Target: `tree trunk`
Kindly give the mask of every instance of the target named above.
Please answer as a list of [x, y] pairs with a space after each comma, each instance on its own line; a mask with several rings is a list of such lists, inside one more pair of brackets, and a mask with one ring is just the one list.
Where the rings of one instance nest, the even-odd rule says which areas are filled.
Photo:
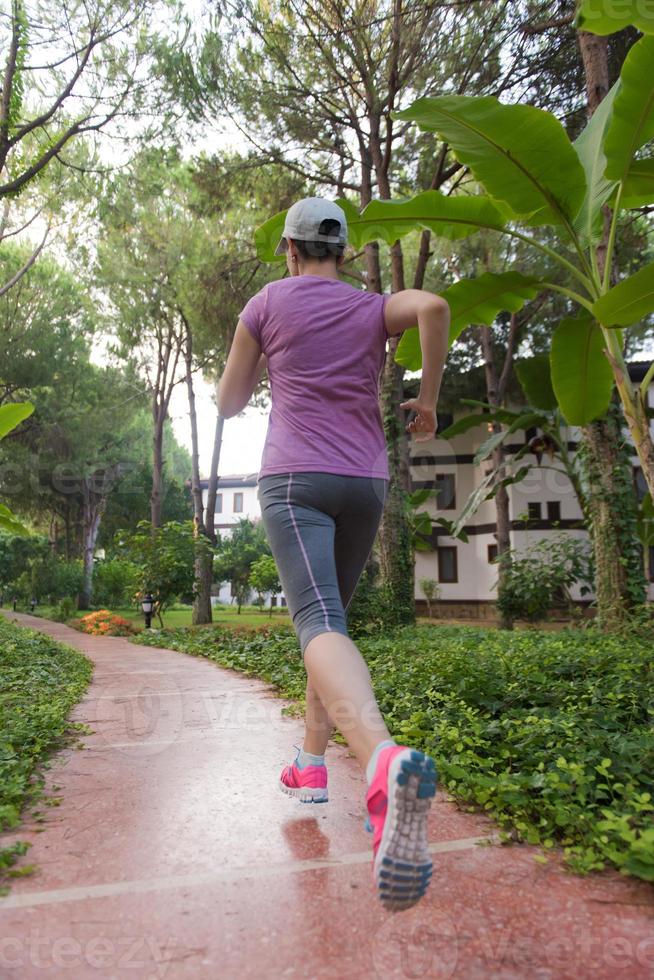
[[95, 548], [105, 502], [104, 498], [97, 496], [90, 487], [88, 477], [84, 480], [83, 493], [84, 497], [83, 510], [83, 577], [82, 588], [78, 596], [78, 610], [86, 610], [90, 608], [93, 586], [94, 556]]
[[[405, 500], [411, 489], [410, 458], [409, 442], [405, 428], [407, 414], [399, 407], [404, 398], [403, 384], [405, 368], [394, 360], [400, 336], [389, 337], [383, 370], [380, 395], [380, 405], [387, 445], [390, 482], [378, 536], [382, 581], [389, 591], [396, 621], [403, 624], [415, 624], [415, 559]], [[381, 199], [390, 199], [391, 195], [386, 162], [382, 154], [379, 136], [379, 117], [371, 113], [370, 118], [371, 137], [369, 158], [374, 167]], [[392, 292], [398, 292], [405, 288], [402, 246], [397, 240], [391, 248]], [[370, 185], [362, 197], [362, 206], [368, 203], [372, 189]], [[381, 273], [375, 273], [375, 278], [381, 292]], [[379, 252], [375, 253], [376, 266], [379, 270]]]
[[201, 547], [203, 540], [209, 544], [206, 533], [200, 474], [196, 403], [193, 380], [193, 358], [192, 333], [187, 322], [183, 317], [186, 328], [185, 357], [186, 379], [191, 435], [192, 484], [191, 489], [194, 511], [194, 535], [196, 542], [196, 553], [194, 561], [194, 594], [192, 620], [192, 625], [203, 625], [212, 623], [211, 594], [213, 555], [207, 548]]
[[[213, 583], [213, 552], [203, 550], [196, 558], [195, 567], [195, 596], [193, 610], [193, 624], [207, 624], [212, 622], [211, 590]], [[217, 414], [214, 438], [214, 442], [210, 472], [208, 481], [207, 500], [202, 521], [202, 532], [210, 545], [215, 545], [216, 541], [215, 522], [215, 511], [218, 482], [218, 475], [224, 420], [221, 416]], [[200, 491], [200, 507], [202, 506]]]
[[[500, 486], [495, 496], [496, 520], [496, 537], [499, 561], [498, 568], [498, 588], [501, 588], [511, 564], [511, 550], [509, 496], [506, 486]], [[489, 328], [479, 326], [478, 333], [484, 360], [488, 404], [499, 408], [505, 392], [500, 390], [500, 383], [495, 362], [492, 337]], [[497, 481], [503, 480], [506, 475], [506, 458], [503, 446], [499, 446], [493, 451], [492, 459]], [[502, 372], [505, 389], [513, 356], [517, 320], [514, 313], [511, 323], [512, 339], [509, 343]], [[500, 613], [500, 628], [509, 630], [513, 629], [513, 620], [504, 613]], [[502, 426], [496, 421], [493, 425], [493, 432], [501, 432]]]
[[151, 505], [151, 526], [153, 531], [161, 525], [161, 520], [163, 493], [163, 432], [165, 416], [155, 404], [153, 408], [153, 451]]
[[[588, 491], [586, 495], [595, 563], [595, 586], [599, 622], [603, 629], [613, 630], [627, 619], [635, 597], [631, 591], [628, 571], [629, 561], [629, 544], [619, 532], [625, 516], [623, 511], [630, 506], [619, 491], [619, 483], [624, 482], [625, 473], [619, 473], [627, 464], [619, 448], [621, 435], [617, 424], [611, 418], [593, 422], [582, 428]], [[578, 37], [586, 78], [588, 114], [591, 118], [609, 91], [608, 40], [580, 30]], [[596, 250], [600, 275], [604, 274], [611, 217], [609, 209], [605, 207], [603, 239]]]

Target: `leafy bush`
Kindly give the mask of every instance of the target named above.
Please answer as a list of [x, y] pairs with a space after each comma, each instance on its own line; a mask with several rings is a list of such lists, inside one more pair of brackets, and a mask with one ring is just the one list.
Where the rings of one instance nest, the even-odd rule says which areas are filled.
[[75, 600], [70, 597], [65, 597], [54, 607], [50, 610], [49, 618], [56, 622], [66, 623], [75, 616], [77, 609]]
[[[650, 638], [611, 637], [592, 630], [554, 633], [484, 631], [470, 627], [403, 627], [361, 641], [360, 647], [371, 669], [375, 691], [393, 735], [430, 752], [437, 761], [445, 786], [462, 801], [481, 807], [519, 838], [546, 848], [561, 844], [571, 868], [583, 872], [612, 864], [628, 874], [654, 881], [654, 678]], [[206, 656], [225, 666], [263, 677], [288, 697], [303, 698], [305, 676], [295, 636], [278, 628], [266, 633], [236, 635], [214, 628], [181, 629], [140, 636], [137, 641]]]
[[78, 619], [73, 620], [68, 624], [81, 632], [97, 636], [133, 636], [136, 632], [136, 628], [130, 621], [107, 610], [103, 609], [88, 614]]
[[116, 537], [116, 548], [122, 559], [138, 568], [137, 587], [142, 596], [151, 592], [155, 601], [154, 614], [160, 616], [178, 598], [192, 598], [193, 592], [195, 557], [212, 548], [205, 537], [195, 538], [192, 522], [169, 522], [153, 530], [148, 522], [142, 521], [137, 524], [137, 531], [129, 534], [121, 530]]
[[386, 587], [378, 584], [379, 576], [379, 566], [376, 559], [370, 558], [357, 584], [354, 594], [346, 611], [346, 618], [348, 630], [353, 639], [363, 638], [399, 625], [397, 613], [397, 606]]
[[579, 582], [582, 594], [589, 593], [592, 576], [588, 544], [584, 541], [563, 536], [555, 538], [545, 538], [524, 552], [511, 552], [511, 562], [498, 589], [497, 607], [502, 615], [509, 619], [518, 619], [534, 622], [545, 620], [550, 610], [557, 605], [573, 606], [569, 589]]
[[[67, 729], [66, 718], [71, 708], [81, 697], [91, 677], [92, 665], [81, 653], [57, 643], [42, 634], [15, 626], [0, 617], [0, 673], [2, 677], [2, 690], [0, 694], [0, 831], [17, 825], [21, 808], [37, 792], [38, 784], [34, 779], [38, 766], [51, 751], [59, 745]], [[0, 868], [10, 865], [20, 851], [20, 847], [13, 855], [0, 849]]]
[[25, 597], [28, 601], [33, 595], [42, 603], [47, 601], [52, 602], [68, 597], [75, 597], [81, 588], [83, 579], [82, 561], [76, 560], [65, 560], [52, 555], [41, 558], [37, 558], [30, 563], [29, 577], [30, 581], [30, 595]]
[[141, 571], [138, 565], [125, 559], [114, 558], [109, 560], [99, 562], [95, 565], [93, 579], [93, 602], [98, 605], [110, 607], [119, 607], [132, 604], [140, 586], [140, 579]]

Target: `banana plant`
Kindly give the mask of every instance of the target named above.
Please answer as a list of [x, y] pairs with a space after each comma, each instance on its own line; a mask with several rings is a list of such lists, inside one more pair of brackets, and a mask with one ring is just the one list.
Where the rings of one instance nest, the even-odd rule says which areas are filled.
[[[565, 421], [560, 412], [551, 382], [547, 355], [538, 355], [516, 363], [516, 373], [528, 403], [527, 407], [516, 410], [495, 407], [481, 401], [463, 398], [461, 403], [476, 410], [459, 419], [440, 434], [440, 438], [449, 439], [480, 426], [496, 422], [503, 426], [501, 431], [491, 433], [478, 448], [473, 461], [473, 465], [479, 465], [490, 456], [497, 447], [505, 443], [518, 432], [537, 426], [543, 433], [526, 442], [511, 458], [509, 475], [500, 480], [497, 469], [490, 470], [471, 493], [451, 529], [452, 536], [461, 537], [462, 528], [483, 502], [493, 498], [501, 485], [519, 484], [531, 472], [534, 463], [524, 462], [526, 455], [535, 455], [538, 468], [554, 470], [565, 475], [572, 485], [582, 512], [587, 515], [587, 503], [576, 455], [570, 452], [567, 441], [562, 434]], [[546, 456], [549, 462], [542, 462]]]
[[[439, 135], [484, 190], [485, 194], [446, 196], [437, 191], [426, 191], [408, 200], [372, 201], [361, 213], [347, 200], [338, 201], [347, 213], [350, 240], [356, 248], [378, 239], [390, 243], [421, 228], [450, 240], [460, 239], [486, 228], [535, 249], [542, 256], [543, 274], [529, 277], [516, 270], [456, 282], [441, 294], [451, 308], [450, 344], [471, 324], [490, 326], [501, 311], [515, 312], [546, 289], [565, 295], [575, 312], [561, 321], [552, 335], [550, 358], [551, 378], [559, 409], [569, 425], [584, 425], [606, 413], [615, 383], [650, 492], [654, 495], [654, 443], [648, 426], [647, 391], [654, 378], [654, 363], [638, 388], [632, 385], [624, 359], [622, 329], [654, 312], [654, 262], [612, 287], [611, 275], [620, 215], [624, 210], [654, 203], [654, 158], [636, 156], [654, 137], [654, 35], [646, 34], [629, 50], [619, 79], [574, 144], [554, 115], [529, 105], [500, 103], [496, 98], [452, 95], [419, 99], [396, 117]], [[271, 262], [285, 220], [282, 212], [257, 229], [256, 242], [260, 258]], [[404, 332], [395, 359], [411, 371], [421, 369], [421, 355], [417, 328]], [[586, 0], [579, 10], [585, 29], [617, 24], [605, 11], [609, 0]], [[602, 243], [603, 209], [608, 204], [613, 210], [603, 269], [598, 250]], [[558, 239], [554, 247], [543, 241], [537, 229], [547, 226]], [[650, 14], [633, 19], [641, 30], [654, 32]], [[627, 2], [621, 8], [632, 16], [643, 4]]]
[[[0, 440], [19, 425], [22, 421], [31, 415], [34, 410], [34, 405], [28, 402], [13, 403], [0, 406]], [[16, 535], [26, 535], [30, 532], [18, 521], [6, 505], [0, 503], [0, 530]]]

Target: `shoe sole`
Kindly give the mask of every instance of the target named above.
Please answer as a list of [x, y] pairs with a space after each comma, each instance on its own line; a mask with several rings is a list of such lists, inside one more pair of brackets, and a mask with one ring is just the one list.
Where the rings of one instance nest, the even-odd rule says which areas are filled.
[[388, 776], [388, 807], [381, 839], [374, 863], [374, 878], [380, 901], [387, 910], [398, 911], [410, 908], [424, 896], [431, 880], [433, 865], [429, 852], [426, 831], [427, 817], [436, 789], [437, 773], [432, 759], [418, 750], [408, 749], [396, 755], [389, 765]]
[[281, 791], [285, 794], [299, 800], [304, 803], [324, 803], [328, 802], [328, 792], [326, 788], [313, 788], [307, 787], [295, 788], [287, 787], [281, 780], [278, 784]]

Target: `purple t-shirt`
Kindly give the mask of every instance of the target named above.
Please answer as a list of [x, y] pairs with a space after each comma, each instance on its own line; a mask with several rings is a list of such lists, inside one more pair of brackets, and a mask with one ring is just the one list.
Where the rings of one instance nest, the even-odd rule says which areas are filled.
[[266, 356], [271, 388], [272, 404], [259, 477], [287, 472], [316, 471], [347, 475], [389, 478], [386, 444], [378, 398], [380, 378], [384, 363], [387, 336], [384, 320], [384, 309], [388, 296], [356, 289], [345, 282], [313, 275], [301, 275], [271, 282], [250, 299], [239, 316]]

